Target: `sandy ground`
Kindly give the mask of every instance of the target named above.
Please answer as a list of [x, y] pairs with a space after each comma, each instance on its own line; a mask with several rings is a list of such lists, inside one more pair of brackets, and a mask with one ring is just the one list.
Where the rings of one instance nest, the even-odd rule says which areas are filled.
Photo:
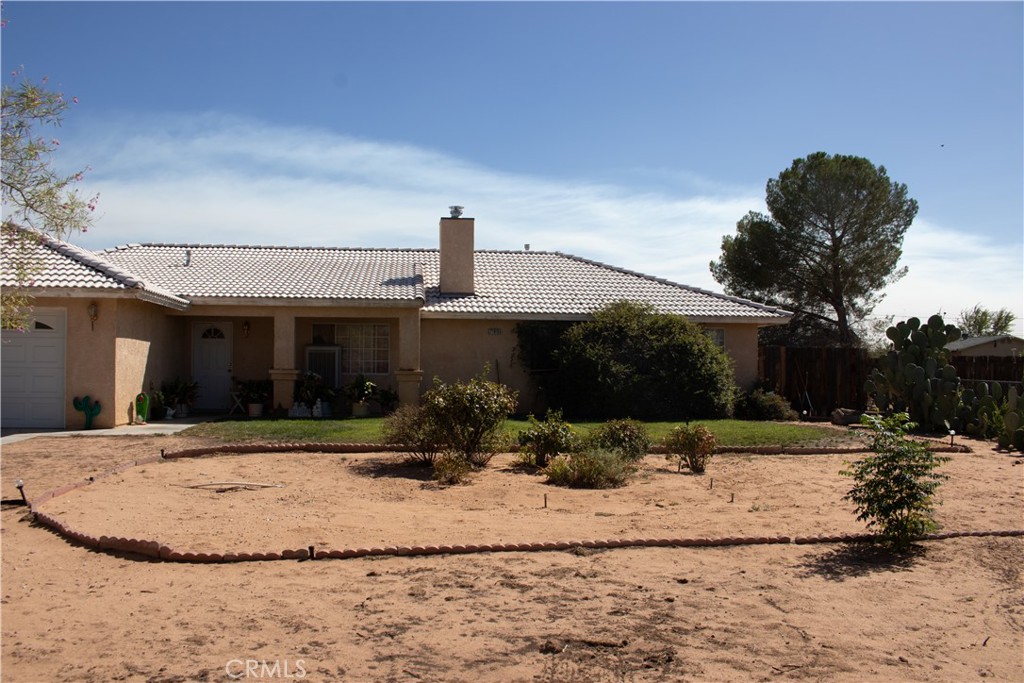
[[[185, 565], [91, 552], [33, 524], [22, 507], [2, 511], [2, 681], [295, 681], [923, 681], [1024, 680], [1024, 539], [988, 537], [927, 542], [905, 559], [885, 558], [857, 545], [768, 545], [724, 548], [659, 548], [203, 565]], [[864, 531], [842, 496], [851, 481], [837, 474], [853, 456], [717, 456], [703, 478], [674, 472], [660, 456], [649, 456], [639, 477], [626, 488], [601, 491], [565, 490], [512, 468], [513, 456], [499, 456], [467, 486], [439, 487], [422, 471], [397, 465], [395, 455], [290, 454], [224, 455], [141, 466], [48, 502], [41, 507], [88, 533], [146, 537], [198, 552], [513, 542], [580, 539], [842, 533]], [[17, 497], [14, 479], [23, 478], [29, 496], [142, 456], [203, 444], [194, 438], [156, 437], [40, 437], [3, 447], [2, 497]], [[951, 478], [941, 489], [940, 521], [948, 531], [1024, 528], [1024, 467], [1017, 458], [974, 443], [975, 453], [956, 455], [943, 469]], [[214, 492], [186, 487], [219, 480], [281, 484], [279, 488]]]

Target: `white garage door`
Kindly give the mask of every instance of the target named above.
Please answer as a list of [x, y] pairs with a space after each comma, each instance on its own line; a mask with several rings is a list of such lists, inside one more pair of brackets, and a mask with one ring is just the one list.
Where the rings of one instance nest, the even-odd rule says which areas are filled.
[[26, 332], [3, 331], [0, 346], [0, 425], [5, 428], [63, 428], [65, 404], [65, 368], [66, 312], [62, 309], [35, 309]]

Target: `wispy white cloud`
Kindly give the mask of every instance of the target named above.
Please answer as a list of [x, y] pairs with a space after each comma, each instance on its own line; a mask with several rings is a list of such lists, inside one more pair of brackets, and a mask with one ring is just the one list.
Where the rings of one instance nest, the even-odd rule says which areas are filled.
[[[241, 118], [212, 115], [103, 123], [102, 129], [81, 131], [66, 148], [94, 169], [83, 190], [102, 193], [96, 228], [74, 240], [91, 249], [132, 242], [170, 242], [343, 246], [435, 247], [438, 220], [454, 202], [467, 207], [467, 214], [477, 218], [477, 248], [557, 250], [720, 292], [707, 267], [719, 254], [721, 239], [748, 210], [764, 210], [763, 188], [728, 188], [687, 173], [687, 190], [654, 192], [634, 186], [518, 175], [476, 165], [430, 149], [348, 137], [324, 131], [272, 126]], [[989, 243], [986, 238], [919, 219], [906, 234], [903, 263], [909, 266], [909, 275], [891, 288], [875, 313], [899, 318], [944, 310], [949, 318], [975, 303], [1014, 310], [1022, 323], [1022, 246]]]

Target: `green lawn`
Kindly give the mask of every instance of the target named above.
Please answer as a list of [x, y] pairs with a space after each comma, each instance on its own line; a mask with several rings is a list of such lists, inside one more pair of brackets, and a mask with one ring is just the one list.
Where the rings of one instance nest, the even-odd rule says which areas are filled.
[[[350, 418], [337, 420], [249, 420], [209, 422], [184, 430], [183, 435], [207, 437], [234, 443], [257, 442], [319, 442], [380, 443], [382, 418]], [[728, 420], [697, 421], [713, 432], [722, 446], [798, 446], [836, 438], [840, 433], [828, 427], [798, 424]], [[651, 422], [647, 426], [655, 443], [662, 441], [669, 431], [680, 423], [670, 422]], [[526, 420], [510, 419], [505, 424], [505, 432], [514, 438], [527, 424]], [[571, 424], [583, 434], [602, 423], [598, 422], [579, 422]]]

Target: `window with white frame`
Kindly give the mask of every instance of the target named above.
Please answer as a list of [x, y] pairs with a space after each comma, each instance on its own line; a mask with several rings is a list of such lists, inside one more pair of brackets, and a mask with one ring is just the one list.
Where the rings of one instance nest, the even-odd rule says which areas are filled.
[[388, 324], [374, 323], [313, 323], [312, 328], [312, 343], [317, 346], [331, 345], [339, 347], [338, 370], [342, 375], [373, 374], [388, 374], [390, 370], [390, 328]]
[[704, 328], [703, 331], [720, 349], [725, 350], [725, 332], [724, 328]]

